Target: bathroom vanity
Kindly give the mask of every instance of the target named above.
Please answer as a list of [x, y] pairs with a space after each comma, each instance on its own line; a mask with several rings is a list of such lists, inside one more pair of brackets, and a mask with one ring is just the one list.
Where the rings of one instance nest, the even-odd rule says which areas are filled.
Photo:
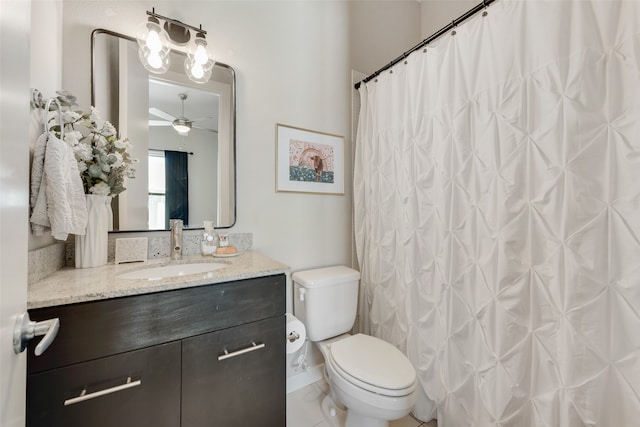
[[[242, 426], [251, 425], [286, 426], [285, 319], [286, 267], [255, 252], [249, 251], [237, 257], [223, 260], [230, 266], [212, 272], [150, 281], [117, 278], [125, 271], [149, 266], [115, 265], [83, 270], [65, 269], [32, 286], [29, 293], [30, 319], [37, 321], [56, 317], [60, 318], [60, 330], [50, 347], [40, 356], [33, 355], [38, 339], [30, 341], [27, 370], [27, 426], [168, 426]], [[66, 287], [68, 302], [59, 301], [62, 290], [48, 300], [45, 294], [57, 286]], [[80, 283], [93, 275], [96, 279]]]

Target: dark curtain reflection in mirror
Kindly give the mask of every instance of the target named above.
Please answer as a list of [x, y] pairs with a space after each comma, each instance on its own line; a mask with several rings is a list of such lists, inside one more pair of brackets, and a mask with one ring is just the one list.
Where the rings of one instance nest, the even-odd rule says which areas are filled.
[[188, 191], [189, 187], [188, 172], [188, 153], [182, 152], [165, 150], [165, 167], [166, 203], [165, 228], [169, 228], [170, 219], [182, 219], [185, 227], [189, 227], [189, 198]]

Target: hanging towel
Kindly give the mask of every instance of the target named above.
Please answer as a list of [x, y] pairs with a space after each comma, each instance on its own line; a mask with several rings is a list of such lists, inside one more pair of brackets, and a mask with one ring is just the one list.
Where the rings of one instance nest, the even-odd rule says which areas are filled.
[[[31, 219], [34, 234], [41, 235], [46, 228], [50, 227], [52, 236], [58, 240], [66, 240], [68, 234], [84, 235], [87, 222], [86, 200], [81, 179], [73, 151], [69, 144], [61, 140], [53, 133], [44, 136], [44, 161], [41, 160], [42, 150], [40, 145], [42, 136], [38, 139], [34, 153], [34, 163], [32, 171], [32, 190], [31, 201], [33, 205], [33, 213]], [[43, 163], [42, 172], [38, 170]]]
[[40, 135], [37, 139], [33, 157], [31, 173], [30, 202], [30, 206], [32, 210], [32, 214], [30, 220], [32, 224], [32, 230], [36, 236], [41, 236], [50, 226], [46, 210], [46, 198], [43, 183], [45, 179], [44, 172], [44, 161], [46, 145], [48, 136], [48, 131]]

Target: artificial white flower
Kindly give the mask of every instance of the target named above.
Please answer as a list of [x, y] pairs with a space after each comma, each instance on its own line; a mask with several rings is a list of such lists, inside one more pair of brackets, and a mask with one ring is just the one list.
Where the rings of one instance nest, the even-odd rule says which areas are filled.
[[98, 183], [93, 186], [89, 189], [89, 192], [93, 194], [105, 196], [109, 195], [111, 191], [111, 189], [108, 184], [102, 181], [99, 181]]
[[99, 111], [94, 107], [92, 106], [90, 110], [90, 119], [95, 123], [95, 127], [98, 129], [102, 129], [104, 125], [105, 121], [101, 118]]
[[[63, 118], [65, 134], [64, 138], [72, 147], [77, 163], [78, 169], [83, 182], [85, 193], [115, 196], [125, 190], [124, 183], [125, 178], [135, 178], [135, 171], [130, 165], [136, 161], [128, 151], [132, 146], [127, 139], [118, 138], [116, 128], [109, 122], [102, 119], [97, 109], [92, 106], [89, 112], [77, 111], [72, 111], [72, 107], [76, 105], [76, 97], [68, 92], [58, 92], [58, 100], [63, 110]], [[59, 128], [55, 131], [59, 138], [60, 132]], [[57, 120], [57, 114], [53, 120]]]
[[73, 147], [77, 146], [80, 140], [83, 136], [81, 132], [77, 131], [73, 130], [75, 131], [69, 131], [65, 132], [64, 136], [64, 140], [68, 143]]
[[[93, 160], [93, 152], [92, 147], [88, 145], [83, 143], [77, 143], [73, 148], [74, 153], [76, 157], [76, 160], [80, 163], [84, 163]], [[86, 171], [86, 164], [85, 169]]]
[[117, 132], [115, 128], [109, 121], [105, 121], [102, 130], [102, 134], [105, 136], [114, 136], [118, 133]]
[[129, 140], [125, 138], [126, 139], [117, 139], [114, 143], [115, 147], [119, 149], [126, 150], [127, 150], [132, 147], [132, 145], [129, 141]]

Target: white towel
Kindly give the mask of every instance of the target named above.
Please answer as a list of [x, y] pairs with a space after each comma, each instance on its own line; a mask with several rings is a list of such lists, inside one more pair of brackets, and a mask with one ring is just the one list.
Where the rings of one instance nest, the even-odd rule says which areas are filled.
[[[73, 151], [69, 144], [61, 140], [53, 133], [44, 136], [44, 144], [42, 140], [43, 136], [38, 139], [34, 153], [34, 159], [32, 173], [32, 189], [31, 202], [34, 209], [31, 218], [33, 233], [40, 236], [47, 227], [51, 227], [51, 235], [58, 240], [66, 240], [68, 234], [84, 235], [87, 223], [87, 215], [86, 200], [81, 179]], [[45, 145], [43, 163], [41, 143]]]
[[47, 131], [38, 137], [36, 144], [32, 163], [31, 178], [31, 183], [30, 206], [32, 210], [32, 214], [30, 220], [32, 224], [32, 229], [35, 235], [39, 236], [43, 235], [45, 230], [51, 227], [47, 214], [46, 207], [46, 196], [43, 181], [46, 181], [44, 166], [44, 162], [46, 146], [48, 135]]

